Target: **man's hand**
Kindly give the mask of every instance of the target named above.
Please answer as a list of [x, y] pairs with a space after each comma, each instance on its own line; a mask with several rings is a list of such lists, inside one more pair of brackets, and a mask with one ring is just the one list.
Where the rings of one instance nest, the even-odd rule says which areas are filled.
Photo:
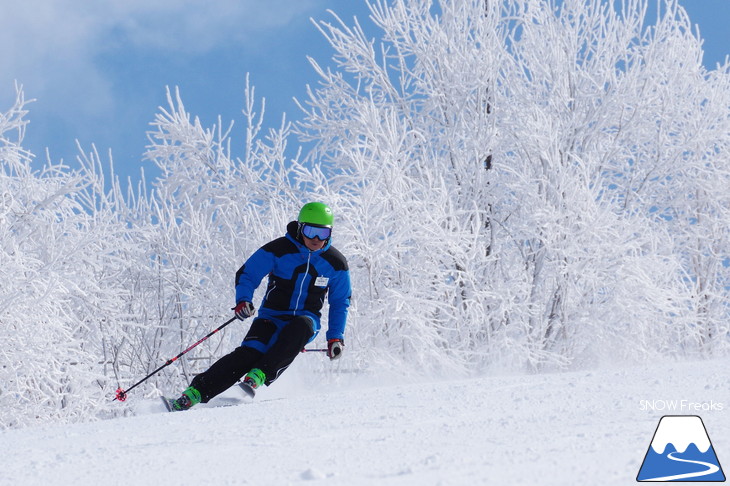
[[332, 360], [339, 359], [342, 354], [344, 346], [344, 342], [340, 339], [330, 339], [327, 343], [327, 356]]
[[255, 309], [252, 303], [246, 301], [242, 301], [236, 305], [233, 309], [236, 317], [241, 320], [245, 320], [246, 318], [250, 317], [255, 313]]

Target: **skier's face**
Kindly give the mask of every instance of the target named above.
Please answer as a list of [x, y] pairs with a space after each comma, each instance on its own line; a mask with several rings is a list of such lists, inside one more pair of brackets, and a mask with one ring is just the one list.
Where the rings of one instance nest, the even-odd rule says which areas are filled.
[[317, 238], [312, 239], [305, 237], [307, 236], [302, 235], [305, 246], [311, 251], [316, 251], [321, 249], [325, 246], [325, 241], [320, 240]]

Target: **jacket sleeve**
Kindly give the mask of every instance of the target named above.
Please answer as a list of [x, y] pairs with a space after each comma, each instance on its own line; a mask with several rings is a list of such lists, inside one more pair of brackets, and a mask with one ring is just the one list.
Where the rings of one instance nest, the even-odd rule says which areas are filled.
[[243, 301], [252, 302], [254, 293], [260, 284], [264, 276], [268, 274], [273, 270], [275, 258], [273, 254], [267, 251], [262, 247], [255, 252], [243, 265], [237, 272], [235, 278], [235, 288], [236, 304]]
[[349, 270], [340, 270], [331, 284], [329, 290], [328, 300], [329, 304], [328, 325], [328, 329], [326, 335], [326, 339], [340, 339], [344, 340], [344, 335], [351, 296], [351, 284]]

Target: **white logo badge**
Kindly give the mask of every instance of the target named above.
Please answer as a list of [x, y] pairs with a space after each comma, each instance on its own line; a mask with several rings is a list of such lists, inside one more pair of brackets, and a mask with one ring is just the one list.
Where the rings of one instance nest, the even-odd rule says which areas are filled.
[[326, 287], [328, 284], [329, 278], [320, 276], [316, 278], [315, 283], [314, 285], [318, 287]]
[[640, 482], [698, 481], [705, 482], [724, 482], [726, 479], [701, 418], [697, 416], [663, 416], [660, 421], [636, 479]]

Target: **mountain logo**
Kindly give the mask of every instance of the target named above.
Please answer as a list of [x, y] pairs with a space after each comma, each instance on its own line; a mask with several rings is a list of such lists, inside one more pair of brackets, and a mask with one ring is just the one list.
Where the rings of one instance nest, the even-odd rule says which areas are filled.
[[660, 420], [636, 479], [639, 482], [659, 482], [682, 481], [717, 482], [724, 482], [726, 478], [717, 457], [702, 420], [699, 416], [664, 416]]

